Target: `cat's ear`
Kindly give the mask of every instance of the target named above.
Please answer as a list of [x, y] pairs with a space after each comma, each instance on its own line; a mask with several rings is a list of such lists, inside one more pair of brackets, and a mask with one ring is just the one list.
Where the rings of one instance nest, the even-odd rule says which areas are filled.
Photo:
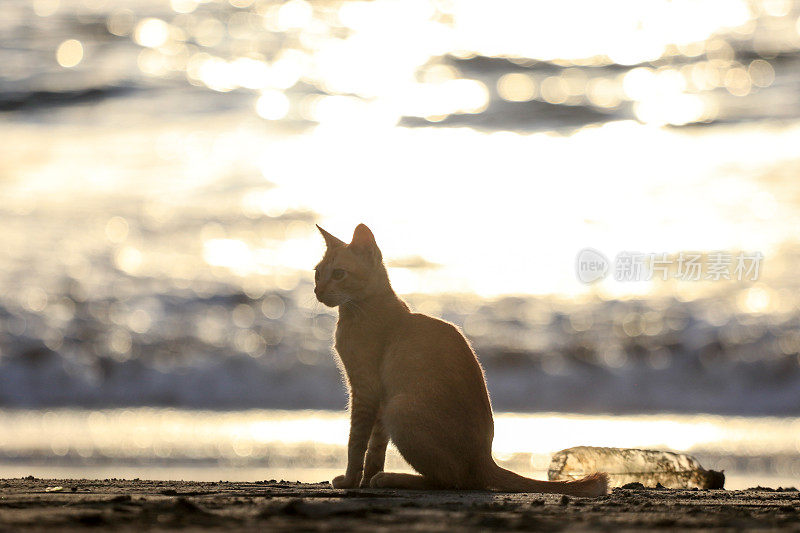
[[349, 247], [355, 251], [368, 256], [378, 261], [382, 259], [381, 254], [373, 234], [369, 228], [365, 224], [361, 223], [356, 227]]
[[346, 244], [341, 240], [337, 238], [322, 228], [318, 225], [316, 225], [317, 228], [322, 235], [325, 241], [327, 248], [331, 249], [342, 246]]

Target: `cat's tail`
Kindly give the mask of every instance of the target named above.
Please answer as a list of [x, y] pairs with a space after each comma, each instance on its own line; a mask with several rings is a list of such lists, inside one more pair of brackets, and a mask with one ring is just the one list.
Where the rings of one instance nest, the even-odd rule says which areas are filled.
[[597, 497], [608, 493], [608, 473], [594, 473], [580, 479], [568, 481], [542, 481], [530, 479], [503, 468], [493, 463], [488, 478], [489, 488], [500, 491], [513, 492], [527, 492], [552, 493], [583, 497]]

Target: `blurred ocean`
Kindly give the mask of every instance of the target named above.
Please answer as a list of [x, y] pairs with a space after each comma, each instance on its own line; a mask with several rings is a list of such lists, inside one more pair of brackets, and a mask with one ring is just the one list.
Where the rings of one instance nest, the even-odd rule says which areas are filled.
[[[205, 411], [165, 408], [99, 409], [7, 410], [0, 412], [0, 423], [7, 431], [0, 435], [0, 477], [81, 478], [119, 478], [252, 481], [270, 479], [309, 482], [327, 481], [344, 471], [349, 423], [345, 412], [290, 410]], [[636, 447], [674, 450], [694, 454], [706, 469], [725, 470], [727, 489], [742, 489], [758, 486], [796, 486], [800, 471], [800, 418], [758, 418], [697, 415], [643, 415], [611, 417], [582, 415], [498, 413], [495, 418], [494, 456], [504, 467], [545, 480], [552, 453], [576, 445]], [[391, 445], [387, 455], [387, 469], [410, 472], [410, 468]]]
[[[0, 24], [0, 403], [3, 433], [13, 435], [32, 424], [44, 452], [5, 439], [0, 447], [7, 460], [80, 465], [82, 453], [52, 448], [45, 420], [98, 417], [98, 409], [142, 406], [217, 409], [342, 409], [347, 401], [329, 347], [336, 316], [313, 300], [311, 269], [323, 251], [315, 221], [344, 239], [358, 222], [368, 222], [384, 251], [395, 288], [418, 310], [444, 317], [462, 327], [482, 358], [495, 408], [502, 411], [586, 413], [596, 415], [668, 412], [747, 416], [800, 416], [800, 295], [796, 273], [800, 198], [800, 3], [784, 0], [670, 2], [504, 1], [492, 5], [466, 1], [385, 1], [6, 0]], [[607, 253], [761, 252], [765, 261], [758, 281], [578, 282], [574, 256], [587, 245]], [[797, 441], [765, 457], [797, 457]], [[770, 472], [796, 477], [796, 465]], [[760, 420], [767, 435], [777, 418]]]

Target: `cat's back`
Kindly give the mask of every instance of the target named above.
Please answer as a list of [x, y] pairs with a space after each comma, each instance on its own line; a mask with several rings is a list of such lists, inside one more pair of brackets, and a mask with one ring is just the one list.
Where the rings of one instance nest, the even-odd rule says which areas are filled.
[[[386, 395], [385, 399], [391, 402], [393, 398], [403, 398], [403, 402], [410, 400], [414, 407], [415, 417], [434, 417], [440, 424], [443, 419], [470, 419], [470, 427], [465, 435], [457, 426], [449, 431], [454, 435], [460, 435], [459, 439], [471, 439], [479, 434], [481, 445], [490, 445], [493, 427], [490, 401], [482, 368], [466, 339], [456, 326], [445, 321], [422, 314], [411, 313], [397, 330], [393, 340], [387, 348], [382, 367], [382, 386]], [[488, 441], [482, 441], [488, 435]]]
[[392, 340], [387, 348], [385, 363], [392, 374], [411, 375], [418, 379], [455, 379], [472, 388], [485, 390], [485, 382], [482, 370], [476, 356], [465, 337], [455, 325], [440, 319], [419, 313], [410, 313], [402, 325], [396, 329]]
[[427, 351], [439, 348], [449, 348], [448, 352], [453, 351], [461, 353], [469, 352], [471, 358], [475, 357], [464, 336], [456, 326], [444, 320], [420, 313], [410, 313], [396, 339], [399, 344], [408, 348], [415, 348]]

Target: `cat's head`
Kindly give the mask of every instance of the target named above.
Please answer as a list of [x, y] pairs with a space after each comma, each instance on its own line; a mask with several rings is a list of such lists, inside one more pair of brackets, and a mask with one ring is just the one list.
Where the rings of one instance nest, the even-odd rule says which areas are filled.
[[322, 228], [317, 226], [327, 245], [326, 251], [321, 261], [315, 268], [315, 295], [320, 302], [330, 307], [335, 307], [351, 301], [358, 301], [385, 291], [389, 286], [386, 270], [382, 262], [382, 256], [372, 233], [366, 225], [360, 223], [355, 229], [351, 242], [347, 243], [335, 237]]

